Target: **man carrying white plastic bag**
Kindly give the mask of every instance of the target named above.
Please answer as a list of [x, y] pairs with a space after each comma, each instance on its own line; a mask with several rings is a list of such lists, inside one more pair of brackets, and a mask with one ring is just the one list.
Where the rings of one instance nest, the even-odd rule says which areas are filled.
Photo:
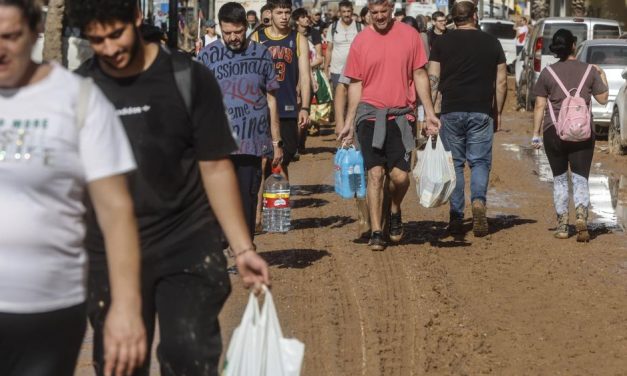
[[425, 151], [417, 153], [418, 162], [413, 172], [417, 184], [416, 186], [421, 205], [427, 208], [433, 208], [445, 204], [449, 199], [455, 187], [456, 177], [452, 155], [450, 151], [446, 151], [439, 137], [435, 136], [430, 136], [425, 146]]
[[284, 339], [270, 290], [263, 286], [264, 296], [264, 306], [260, 309], [257, 297], [251, 292], [241, 323], [234, 331], [224, 362], [223, 376], [299, 376], [304, 354], [304, 344], [296, 339]]

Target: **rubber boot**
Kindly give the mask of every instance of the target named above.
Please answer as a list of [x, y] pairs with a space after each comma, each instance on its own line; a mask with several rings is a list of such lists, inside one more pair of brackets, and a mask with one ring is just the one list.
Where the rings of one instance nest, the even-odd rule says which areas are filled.
[[591, 239], [588, 231], [587, 221], [588, 223], [588, 208], [580, 204], [576, 209], [576, 219], [577, 241], [580, 242], [587, 242]]
[[557, 214], [557, 225], [556, 229], [554, 233], [554, 237], [558, 239], [567, 239], [569, 235], [568, 214], [569, 213], [564, 213], [566, 214]]
[[369, 213], [369, 209], [365, 198], [358, 198], [355, 200], [358, 212], [358, 238], [365, 238], [369, 236], [371, 229]]

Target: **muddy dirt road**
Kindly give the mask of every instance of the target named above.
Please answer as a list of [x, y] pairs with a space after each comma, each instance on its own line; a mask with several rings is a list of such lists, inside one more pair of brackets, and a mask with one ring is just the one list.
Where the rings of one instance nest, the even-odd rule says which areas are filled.
[[[466, 220], [467, 235], [462, 239], [447, 238], [448, 207], [427, 210], [419, 206], [413, 182], [402, 209], [406, 235], [400, 246], [391, 246], [383, 252], [371, 252], [365, 243], [354, 240], [357, 232], [355, 203], [342, 200], [333, 192], [332, 159], [337, 144], [331, 134], [308, 139], [309, 151], [291, 169], [293, 187], [293, 231], [286, 235], [266, 234], [255, 239], [262, 254], [272, 267], [273, 291], [285, 335], [300, 338], [306, 345], [303, 376], [348, 375], [467, 375], [486, 374], [509, 375], [611, 375], [627, 373], [627, 240], [621, 228], [627, 212], [627, 159], [608, 156], [602, 141], [598, 143], [593, 176], [593, 240], [588, 244], [577, 244], [574, 238], [559, 241], [552, 237], [555, 219], [549, 169], [541, 156], [529, 149], [531, 114], [516, 112], [510, 103], [504, 116], [504, 130], [496, 135], [488, 205], [490, 235], [480, 239], [473, 238], [470, 221]], [[241, 318], [248, 294], [234, 276], [232, 294], [221, 315], [226, 348], [230, 334]], [[89, 342], [87, 338], [78, 374], [89, 374]]]

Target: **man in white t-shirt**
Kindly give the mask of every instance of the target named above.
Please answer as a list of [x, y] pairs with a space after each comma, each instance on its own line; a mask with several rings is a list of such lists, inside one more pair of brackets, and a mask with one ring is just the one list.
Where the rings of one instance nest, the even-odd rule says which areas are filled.
[[215, 21], [211, 20], [207, 20], [205, 24], [206, 28], [206, 33], [204, 37], [204, 46], [207, 46], [218, 39], [219, 39], [219, 37], [216, 31], [216, 25]]
[[111, 277], [112, 308], [107, 315], [104, 334], [108, 357], [105, 366], [109, 373], [115, 367], [119, 373], [130, 374], [136, 364], [142, 363], [146, 353], [145, 332], [141, 317], [139, 243], [132, 202], [126, 185], [125, 173], [135, 169], [135, 161], [126, 135], [112, 105], [99, 89], [56, 64], [37, 64], [30, 59], [42, 16], [36, 0], [0, 3], [0, 33], [3, 37], [0, 53], [0, 131], [0, 241], [0, 375], [39, 375], [44, 376], [73, 375], [86, 327], [86, 294], [87, 255], [83, 244], [85, 230], [83, 198], [89, 192], [104, 233]]
[[523, 16], [519, 21], [518, 25], [519, 26], [515, 27], [516, 33], [516, 53], [518, 56], [522, 50], [529, 32], [528, 23], [527, 19]]
[[354, 39], [361, 30], [361, 25], [353, 20], [353, 3], [348, 0], [344, 0], [339, 3], [339, 9], [340, 19], [331, 24], [328, 28], [326, 38], [328, 44], [325, 59], [325, 72], [331, 81], [334, 94], [338, 85], [338, 81], [344, 69], [350, 48]]

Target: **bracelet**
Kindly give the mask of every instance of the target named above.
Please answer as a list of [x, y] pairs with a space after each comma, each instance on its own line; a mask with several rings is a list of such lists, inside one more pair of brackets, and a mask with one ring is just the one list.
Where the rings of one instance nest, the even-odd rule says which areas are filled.
[[307, 112], [308, 113], [310, 113], [310, 108], [308, 107], [301, 107], [301, 109], [299, 110], [303, 111], [303, 110]]
[[256, 252], [257, 249], [255, 244], [253, 243], [251, 247], [244, 248], [244, 249], [238, 252], [233, 252], [235, 258], [236, 258], [242, 255], [247, 252], [251, 251]]

